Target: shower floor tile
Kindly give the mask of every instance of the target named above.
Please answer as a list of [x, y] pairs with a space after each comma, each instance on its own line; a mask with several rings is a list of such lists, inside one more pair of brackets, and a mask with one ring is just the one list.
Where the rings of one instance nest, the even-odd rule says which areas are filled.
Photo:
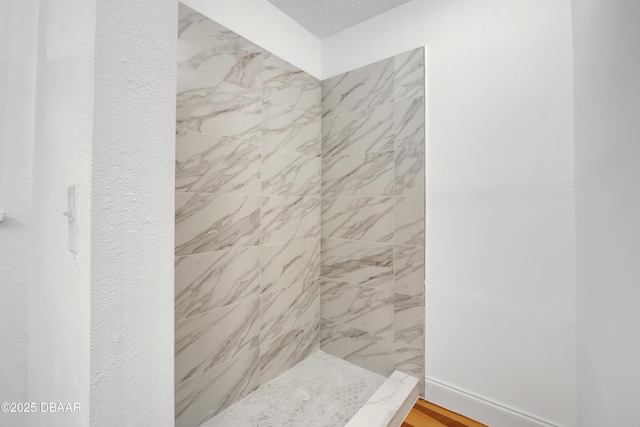
[[386, 378], [323, 352], [318, 351], [302, 362], [220, 413], [212, 419], [204, 423], [199, 427], [228, 427], [232, 426], [261, 427], [300, 427], [343, 427], [351, 418], [367, 401], [382, 384]]

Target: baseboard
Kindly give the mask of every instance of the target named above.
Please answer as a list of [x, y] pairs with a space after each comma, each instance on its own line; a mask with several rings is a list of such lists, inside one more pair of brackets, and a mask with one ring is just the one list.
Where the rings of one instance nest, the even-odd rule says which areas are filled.
[[425, 387], [425, 394], [426, 400], [484, 424], [493, 427], [563, 427], [519, 411], [504, 406], [434, 379], [426, 378]]

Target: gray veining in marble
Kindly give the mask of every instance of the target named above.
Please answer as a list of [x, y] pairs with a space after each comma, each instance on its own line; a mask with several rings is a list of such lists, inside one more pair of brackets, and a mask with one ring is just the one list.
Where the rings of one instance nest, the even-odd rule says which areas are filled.
[[358, 196], [392, 196], [394, 189], [394, 178], [393, 151], [383, 153], [355, 154], [351, 155], [323, 158], [322, 175], [322, 183], [323, 197]]
[[402, 148], [395, 150], [395, 192], [396, 196], [423, 196], [425, 193], [425, 164], [424, 147], [417, 147], [412, 147]]
[[262, 197], [262, 223], [261, 227], [262, 241], [265, 244], [312, 238], [319, 238], [321, 229], [321, 199], [318, 197]]
[[281, 105], [289, 106], [299, 110], [305, 110], [320, 114], [321, 94], [321, 90], [320, 81], [303, 71], [273, 54], [265, 52], [263, 59], [263, 84], [265, 101]]
[[262, 51], [254, 45], [246, 42], [235, 51], [229, 52], [230, 46], [225, 45], [217, 46], [204, 46], [194, 41], [179, 38], [178, 58], [178, 67], [193, 70], [218, 80], [255, 92], [262, 92]]
[[389, 103], [380, 106], [342, 115], [330, 114], [325, 115], [322, 121], [323, 145], [322, 155], [326, 157], [330, 156], [360, 153], [386, 151], [393, 149], [394, 141], [394, 103]]
[[425, 220], [425, 204], [424, 197], [417, 197], [410, 196], [406, 197], [395, 197], [396, 209], [396, 218], [395, 243], [402, 245], [415, 245], [424, 246]]
[[262, 112], [262, 100], [259, 93], [251, 92], [236, 86], [221, 81], [217, 82], [210, 77], [201, 75], [195, 71], [179, 68], [178, 73], [177, 118], [177, 128], [184, 128], [194, 131], [219, 136], [250, 143], [259, 144], [261, 136]]
[[287, 288], [297, 283], [302, 283], [316, 278], [320, 276], [320, 256], [321, 250], [320, 239], [311, 239], [288, 242], [280, 244], [262, 245], [262, 266], [261, 293], [271, 292], [281, 289]]
[[306, 323], [316, 320], [320, 317], [320, 283], [317, 279], [302, 283], [297, 283], [287, 288], [264, 293], [260, 297], [260, 336], [261, 342], [274, 339], [294, 328]]
[[394, 354], [394, 369], [411, 375], [419, 379], [422, 384], [424, 381], [424, 350], [421, 348], [413, 347], [401, 342], [397, 341], [393, 344], [395, 345]]
[[394, 339], [419, 348], [424, 347], [424, 297], [420, 296], [412, 296], [394, 293]]
[[424, 78], [425, 74], [424, 67], [424, 48], [418, 48], [396, 56], [394, 58], [395, 77], [394, 82], [394, 99], [397, 100], [423, 96], [424, 92]]
[[176, 427], [194, 427], [214, 416], [219, 412], [259, 387], [259, 350], [256, 348], [243, 354], [232, 360], [217, 366], [205, 372], [204, 374], [184, 382], [176, 387], [175, 423]]
[[176, 426], [193, 427], [309, 356], [319, 345], [341, 358], [388, 376], [394, 366], [417, 374], [422, 354], [424, 325], [424, 54], [421, 48], [332, 78], [323, 82], [181, 4], [179, 13], [176, 178]]
[[393, 292], [353, 284], [323, 279], [321, 283], [321, 317], [327, 319], [351, 326], [389, 338], [393, 338]]
[[395, 245], [394, 279], [394, 291], [409, 295], [418, 296], [424, 294], [425, 266], [424, 268], [425, 258], [425, 251], [424, 247], [408, 246]]
[[176, 228], [175, 243], [177, 256], [228, 249], [236, 247], [253, 246], [260, 244], [259, 228], [260, 222], [260, 198], [252, 196], [224, 195], [184, 193], [176, 193]]
[[190, 255], [176, 258], [175, 265], [175, 319], [180, 320], [231, 304], [259, 294], [260, 278], [260, 248], [256, 246], [232, 250]]
[[321, 163], [321, 159], [291, 152], [263, 148], [262, 193], [265, 196], [320, 196], [321, 182], [320, 173]]
[[321, 338], [323, 349], [367, 368], [387, 373], [394, 367], [422, 376], [418, 371], [424, 360], [424, 351], [420, 338], [424, 333], [425, 143], [425, 118], [424, 49], [419, 48], [323, 81], [322, 216], [321, 314], [322, 318]]
[[317, 111], [311, 110], [300, 110], [284, 105], [280, 105], [267, 102], [263, 105], [264, 112], [263, 117], [263, 127], [262, 140], [263, 146], [271, 148], [292, 151], [311, 156], [319, 156], [321, 149], [321, 131], [322, 123]]
[[175, 337], [175, 376], [176, 384], [202, 374], [209, 369], [230, 360], [255, 347], [259, 344], [259, 314], [260, 304], [259, 297], [251, 299], [217, 309], [176, 322]]
[[392, 241], [394, 233], [394, 200], [390, 197], [342, 198], [332, 198], [324, 197], [322, 201], [322, 237], [378, 242], [383, 243]]
[[388, 290], [392, 290], [393, 284], [393, 246], [388, 244], [382, 244], [366, 242], [329, 239], [322, 239], [322, 258], [321, 277]]
[[364, 368], [385, 376], [390, 375], [393, 370], [393, 342], [391, 339], [382, 337], [359, 329], [328, 320], [322, 319], [321, 323], [320, 334], [321, 349], [328, 353], [341, 358]]
[[220, 137], [187, 131], [186, 133], [179, 133], [176, 138], [176, 191], [185, 192], [241, 194], [255, 195], [260, 193], [261, 151], [260, 146], [242, 143], [233, 140]]
[[401, 101], [395, 103], [395, 125], [394, 123], [395, 146], [399, 148], [411, 146], [416, 146], [425, 147], [425, 111], [424, 98], [420, 97]]
[[260, 376], [260, 380], [263, 385], [274, 378], [300, 362], [318, 350], [320, 346], [319, 335], [319, 320], [316, 319], [308, 323], [299, 327], [292, 329], [286, 333], [272, 340], [261, 342], [260, 351], [261, 349], [260, 365], [261, 369]]
[[323, 117], [329, 113], [342, 114], [368, 108], [393, 101], [393, 85], [394, 61], [393, 57], [322, 81], [322, 109]]

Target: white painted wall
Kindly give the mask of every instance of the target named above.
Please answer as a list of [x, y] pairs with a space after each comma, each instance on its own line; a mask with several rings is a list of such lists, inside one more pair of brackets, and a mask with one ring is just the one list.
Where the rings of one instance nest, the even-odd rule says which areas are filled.
[[576, 426], [575, 271], [575, 234], [573, 174], [573, 122], [571, 4], [569, 0], [415, 0], [323, 41], [323, 79], [421, 45], [426, 45], [428, 190], [426, 330], [426, 368], [429, 398], [445, 400], [452, 409], [477, 418], [492, 426], [544, 425], [544, 420], [559, 426]]
[[94, 118], [92, 160], [91, 237], [91, 426], [174, 426], [174, 209], [176, 56], [178, 7], [176, 0], [98, 0], [96, 13]]
[[240, 35], [266, 49], [312, 75], [317, 78], [321, 78], [321, 41], [307, 30], [279, 9], [266, 0], [182, 0], [181, 2]]
[[[39, 2], [39, 25], [37, 59], [37, 91], [32, 171], [33, 266], [29, 296], [29, 356], [28, 399], [32, 402], [80, 402], [83, 412], [62, 414], [36, 413], [28, 417], [28, 424], [34, 426], [62, 426], [87, 425], [89, 420], [89, 396], [90, 250], [91, 143], [92, 138], [95, 13], [95, 1], [63, 0], [54, 2]], [[67, 189], [68, 185], [76, 185], [78, 190], [77, 213], [80, 234], [77, 256], [68, 250], [67, 218], [62, 214], [67, 208]]]
[[574, 21], [576, 183], [578, 318], [578, 370], [579, 426], [584, 427], [638, 425], [637, 397], [640, 380], [640, 341], [638, 337], [640, 329], [640, 268], [640, 81], [640, 25], [640, 3], [636, 1], [616, 0], [575, 0], [573, 14]]
[[[37, 29], [37, 0], [11, 0], [0, 2], [0, 210], [6, 209], [7, 217], [0, 227], [0, 402], [25, 402], [27, 397], [27, 357], [28, 347], [27, 312], [30, 266], [31, 204], [31, 155], [33, 135], [33, 115], [35, 91], [35, 48]], [[0, 414], [0, 425], [26, 426], [26, 418], [20, 415]]]

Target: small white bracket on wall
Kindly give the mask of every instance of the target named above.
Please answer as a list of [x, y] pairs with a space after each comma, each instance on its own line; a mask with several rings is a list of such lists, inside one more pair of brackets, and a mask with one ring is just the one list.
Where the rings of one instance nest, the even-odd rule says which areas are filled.
[[78, 226], [76, 218], [76, 189], [75, 185], [67, 187], [67, 211], [63, 212], [63, 215], [67, 217], [68, 221], [68, 227], [69, 249], [72, 253], [77, 254], [78, 252]]

